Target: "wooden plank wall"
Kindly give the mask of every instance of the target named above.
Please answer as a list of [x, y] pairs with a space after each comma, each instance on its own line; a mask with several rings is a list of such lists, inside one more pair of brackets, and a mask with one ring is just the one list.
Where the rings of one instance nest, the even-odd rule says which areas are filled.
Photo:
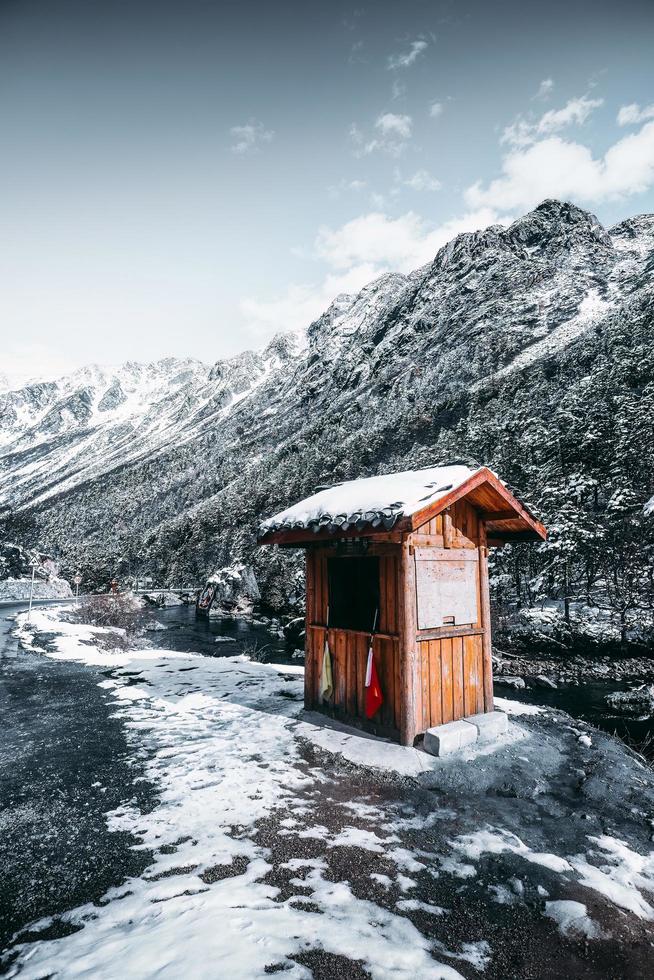
[[[420, 733], [431, 727], [487, 710], [492, 710], [492, 665], [490, 661], [490, 644], [484, 644], [482, 634], [452, 635], [434, 638], [432, 629], [428, 638], [420, 639], [421, 633], [417, 630], [419, 680], [416, 691], [416, 711], [415, 734]], [[479, 548], [483, 525], [475, 508], [464, 500], [456, 502], [449, 510], [449, 529], [446, 514], [439, 515], [420, 527], [410, 538], [421, 547]], [[478, 618], [475, 629], [489, 629], [489, 625], [482, 621], [484, 606], [478, 579]]]
[[484, 711], [483, 661], [482, 656], [482, 636], [478, 634], [422, 641], [418, 643], [421, 674], [421, 697], [417, 712], [417, 732], [473, 714]]
[[326, 625], [328, 598], [328, 557], [337, 555], [333, 549], [308, 549], [307, 555], [307, 632], [305, 666], [305, 706], [347, 720], [351, 720], [371, 731], [398, 736], [400, 727], [400, 699], [398, 605], [400, 601], [399, 564], [399, 546], [372, 543], [367, 554], [380, 557], [380, 609], [378, 632], [385, 635], [373, 639], [373, 653], [384, 700], [380, 711], [369, 723], [365, 718], [365, 677], [369, 640], [368, 634], [344, 630], [328, 629], [328, 636], [332, 662], [334, 696], [331, 704], [321, 704], [320, 699], [320, 677], [326, 630], [314, 627]]

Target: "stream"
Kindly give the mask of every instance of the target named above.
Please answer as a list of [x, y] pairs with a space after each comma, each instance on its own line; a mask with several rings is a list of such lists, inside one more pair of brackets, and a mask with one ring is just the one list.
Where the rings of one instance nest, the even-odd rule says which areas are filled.
[[495, 694], [522, 702], [550, 707], [562, 710], [574, 717], [588, 722], [606, 732], [625, 739], [629, 745], [633, 742], [641, 744], [649, 734], [654, 734], [654, 718], [648, 715], [642, 716], [618, 713], [611, 709], [605, 699], [608, 694], [617, 691], [628, 691], [640, 685], [633, 682], [603, 681], [588, 682], [581, 684], [561, 684], [555, 689], [539, 687], [529, 687], [523, 690], [516, 690], [495, 680]]

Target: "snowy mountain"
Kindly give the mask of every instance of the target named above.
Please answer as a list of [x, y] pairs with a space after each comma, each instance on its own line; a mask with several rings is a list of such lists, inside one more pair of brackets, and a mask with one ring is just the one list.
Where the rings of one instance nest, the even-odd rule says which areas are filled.
[[291, 342], [276, 340], [261, 354], [248, 352], [215, 364], [212, 370], [197, 360], [169, 358], [149, 364], [128, 362], [114, 371], [94, 366], [84, 368], [56, 381], [29, 385], [1, 396], [2, 406], [0, 421], [1, 501], [7, 504], [34, 505], [72, 489], [112, 469], [155, 456], [160, 451], [194, 438], [203, 430], [219, 424], [222, 417], [282, 363], [283, 353], [291, 348]]
[[[262, 353], [248, 352], [207, 367], [195, 361], [170, 359], [147, 365], [127, 364], [112, 373], [93, 367], [62, 379], [0, 394], [0, 502], [16, 508], [13, 521], [25, 538], [63, 551], [63, 561], [82, 565], [90, 579], [100, 579], [118, 568], [145, 571], [166, 582], [200, 580], [219, 564], [245, 558], [257, 567], [269, 602], [280, 603], [287, 596], [296, 564], [291, 556], [254, 549], [257, 521], [311, 491], [317, 484], [397, 469], [456, 461], [493, 464], [540, 511], [554, 530], [546, 558], [521, 558], [516, 587], [561, 593], [563, 574], [568, 591], [572, 577], [564, 556], [578, 529], [604, 517], [619, 485], [630, 438], [647, 439], [647, 399], [654, 398], [653, 326], [654, 215], [635, 216], [606, 231], [594, 216], [570, 204], [548, 201], [510, 225], [457, 236], [427, 265], [409, 275], [386, 274], [353, 296], [341, 294], [307, 330], [304, 342], [293, 336], [277, 336]], [[652, 463], [641, 454], [629, 470], [636, 510], [654, 494]], [[600, 572], [586, 569], [589, 588], [601, 580]]]

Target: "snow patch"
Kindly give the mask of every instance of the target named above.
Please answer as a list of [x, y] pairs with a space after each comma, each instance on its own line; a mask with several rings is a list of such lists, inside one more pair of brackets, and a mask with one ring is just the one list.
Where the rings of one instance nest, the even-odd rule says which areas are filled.
[[538, 706], [520, 702], [513, 700], [495, 696], [493, 700], [496, 707], [510, 715], [535, 715], [545, 713], [545, 709]]
[[[577, 314], [569, 320], [560, 324], [541, 340], [531, 345], [515, 357], [512, 362], [494, 373], [492, 378], [498, 378], [517, 370], [524, 368], [547, 355], [567, 346], [591, 326], [607, 316], [612, 307], [611, 303], [603, 299], [597, 289], [590, 289], [579, 304]], [[485, 378], [473, 385], [473, 389], [480, 387], [487, 382]]]
[[545, 902], [545, 914], [556, 922], [563, 936], [582, 936], [589, 939], [599, 938], [602, 934], [600, 928], [588, 915], [586, 906], [582, 903], [570, 900], [558, 900]]

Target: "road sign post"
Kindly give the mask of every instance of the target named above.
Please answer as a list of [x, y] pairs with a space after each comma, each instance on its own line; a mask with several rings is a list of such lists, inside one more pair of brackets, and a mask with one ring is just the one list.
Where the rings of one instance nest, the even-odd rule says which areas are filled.
[[32, 621], [31, 620], [31, 614], [32, 608], [34, 587], [35, 575], [35, 571], [37, 562], [33, 560], [31, 564], [32, 568], [31, 582], [30, 589], [30, 594], [28, 614], [28, 622]]

